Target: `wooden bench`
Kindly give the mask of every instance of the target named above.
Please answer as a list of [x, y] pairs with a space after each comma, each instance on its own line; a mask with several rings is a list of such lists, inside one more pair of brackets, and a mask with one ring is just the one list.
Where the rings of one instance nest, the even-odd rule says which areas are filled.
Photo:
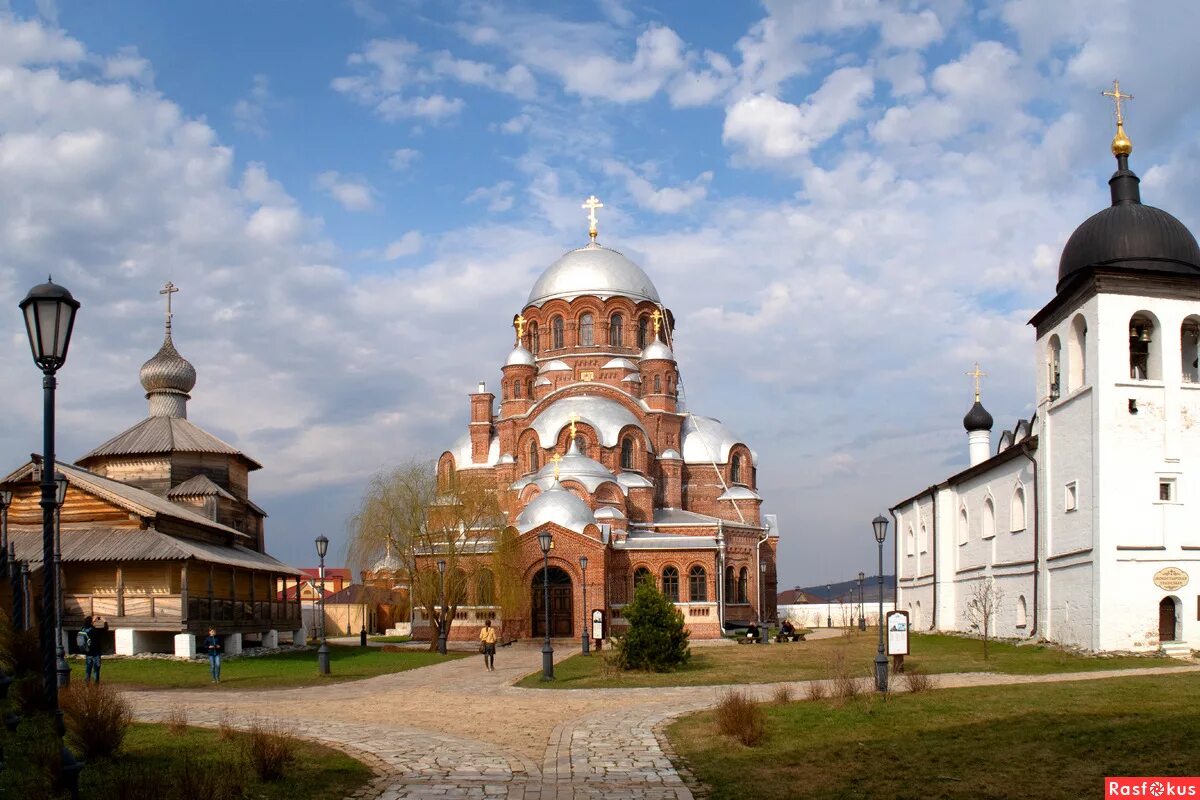
[[758, 643], [758, 639], [742, 635], [735, 638], [736, 643], [740, 645], [743, 644], [753, 644]]

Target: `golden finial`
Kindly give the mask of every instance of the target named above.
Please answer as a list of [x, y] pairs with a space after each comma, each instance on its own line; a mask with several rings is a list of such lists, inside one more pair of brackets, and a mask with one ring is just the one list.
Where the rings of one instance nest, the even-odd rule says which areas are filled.
[[173, 294], [180, 291], [172, 282], [168, 281], [160, 291], [160, 295], [165, 295], [167, 304], [166, 311], [166, 329], [169, 334], [171, 329], [173, 315], [171, 310]]
[[524, 335], [525, 326], [527, 321], [522, 314], [519, 314], [514, 317], [513, 323], [516, 328], [517, 334], [517, 344], [520, 345]]
[[557, 453], [549, 459], [553, 462], [553, 474], [555, 482], [559, 480], [560, 462], [564, 459], [561, 455]]
[[602, 202], [592, 194], [583, 204], [582, 208], [589, 211], [589, 234], [591, 241], [595, 241], [598, 235], [596, 209], [604, 207]]
[[979, 402], [981, 398], [981, 378], [986, 377], [987, 373], [981, 371], [980, 365], [977, 361], [973, 371], [966, 373], [967, 377], [972, 377], [974, 380], [975, 402]]
[[580, 419], [579, 415], [573, 412], [568, 416], [570, 427], [570, 437], [572, 442], [574, 442], [576, 437], [576, 424]]
[[654, 335], [657, 340], [661, 326], [662, 314], [657, 308], [651, 315]]
[[1132, 94], [1125, 94], [1121, 92], [1118, 80], [1114, 79], [1112, 90], [1101, 92], [1105, 96], [1114, 99], [1117, 129], [1111, 144], [1111, 150], [1114, 156], [1129, 155], [1132, 150], [1132, 144], [1123, 128], [1122, 100], [1130, 100], [1134, 99]]

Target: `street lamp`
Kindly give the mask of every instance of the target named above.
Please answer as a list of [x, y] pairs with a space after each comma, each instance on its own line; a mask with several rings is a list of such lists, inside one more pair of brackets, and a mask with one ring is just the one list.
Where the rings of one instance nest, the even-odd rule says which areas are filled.
[[318, 650], [318, 665], [319, 673], [323, 675], [330, 675], [330, 651], [326, 640], [325, 617], [325, 559], [328, 549], [329, 541], [327, 537], [322, 534], [315, 539], [316, 550], [319, 558], [319, 583], [318, 594], [319, 616], [319, 630], [320, 644]]
[[875, 664], [876, 689], [881, 692], [886, 692], [888, 685], [887, 659], [884, 653], [883, 577], [883, 544], [886, 539], [888, 524], [888, 520], [880, 514], [872, 522], [875, 537], [878, 547], [879, 632], [879, 638]]
[[[57, 508], [57, 488], [55, 482], [55, 393], [57, 385], [56, 372], [65, 364], [76, 314], [80, 305], [66, 288], [53, 284], [49, 278], [46, 283], [35, 286], [19, 304], [24, 320], [34, 362], [43, 372], [43, 459], [41, 484], [43, 577], [41, 614], [39, 627], [43, 671], [44, 699], [47, 710], [55, 715], [56, 728], [61, 739], [65, 729], [58, 701], [56, 650], [54, 643], [58, 622], [56, 610], [57, 575], [53, 575], [55, 515]], [[81, 767], [66, 747], [62, 745], [62, 767], [64, 783], [74, 797], [78, 795], [78, 774]]]
[[586, 555], [582, 555], [579, 559], [583, 577], [582, 582], [583, 623], [582, 634], [582, 654], [586, 656], [590, 655], [589, 626], [590, 615], [588, 609], [586, 599], [586, 591], [587, 585], [586, 574], [588, 559]]
[[14, 625], [20, 626], [20, 616], [19, 611], [21, 606], [18, 581], [19, 573], [15, 557], [15, 548], [8, 538], [8, 509], [12, 502], [13, 494], [11, 490], [0, 490], [0, 560], [3, 564], [5, 578], [9, 580], [13, 596], [12, 600], [13, 620]]
[[859, 631], [866, 631], [864, 607], [864, 599], [863, 586], [865, 578], [864, 572], [860, 571], [857, 577], [859, 589]]
[[56, 625], [55, 637], [56, 647], [56, 663], [57, 681], [60, 688], [68, 687], [70, 680], [70, 667], [66, 659], [65, 646], [62, 627], [63, 605], [63, 576], [61, 564], [61, 510], [65, 502], [67, 487], [67, 479], [61, 472], [55, 475], [56, 497], [54, 542], [54, 577], [56, 585], [55, 607]]
[[548, 554], [553, 544], [552, 535], [547, 529], [538, 534], [538, 542], [543, 555], [544, 620], [545, 630], [545, 636], [542, 651], [542, 659], [543, 663], [542, 674], [542, 680], [554, 680], [553, 651], [550, 635], [550, 621], [548, 583]]
[[8, 534], [7, 525], [8, 509], [11, 504], [13, 497], [12, 491], [8, 490], [0, 490], [0, 560], [6, 559], [8, 551]]
[[438, 625], [439, 632], [437, 649], [439, 653], [443, 655], [447, 653], [447, 626], [445, 600], [445, 585], [446, 561], [440, 558], [437, 562], [437, 566], [439, 573], [439, 590]]
[[826, 600], [827, 604], [827, 628], [832, 628], [831, 609], [831, 602], [832, 598], [831, 589], [831, 585], [827, 584]]

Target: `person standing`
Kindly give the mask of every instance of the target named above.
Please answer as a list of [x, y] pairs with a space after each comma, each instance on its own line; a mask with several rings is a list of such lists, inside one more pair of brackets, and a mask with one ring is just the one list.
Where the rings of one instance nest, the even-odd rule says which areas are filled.
[[203, 647], [209, 658], [212, 682], [216, 683], [220, 682], [221, 659], [221, 653], [223, 646], [220, 637], [217, 636], [215, 628], [210, 628], [207, 636], [203, 643]]
[[491, 619], [488, 619], [480, 632], [481, 650], [484, 656], [486, 669], [490, 671], [494, 671], [494, 658], [496, 650], [496, 629], [492, 627]]
[[77, 636], [77, 647], [85, 654], [85, 684], [92, 682], [93, 674], [97, 685], [100, 681], [102, 650], [103, 644], [99, 629], [100, 626], [107, 627], [107, 622], [100, 617], [89, 616], [85, 618], [84, 627]]

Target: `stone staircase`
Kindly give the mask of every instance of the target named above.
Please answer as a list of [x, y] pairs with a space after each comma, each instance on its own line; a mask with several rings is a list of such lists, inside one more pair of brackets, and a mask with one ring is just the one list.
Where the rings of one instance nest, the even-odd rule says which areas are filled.
[[1190, 660], [1192, 657], [1192, 650], [1186, 642], [1178, 641], [1160, 643], [1160, 651], [1165, 655], [1169, 657]]

